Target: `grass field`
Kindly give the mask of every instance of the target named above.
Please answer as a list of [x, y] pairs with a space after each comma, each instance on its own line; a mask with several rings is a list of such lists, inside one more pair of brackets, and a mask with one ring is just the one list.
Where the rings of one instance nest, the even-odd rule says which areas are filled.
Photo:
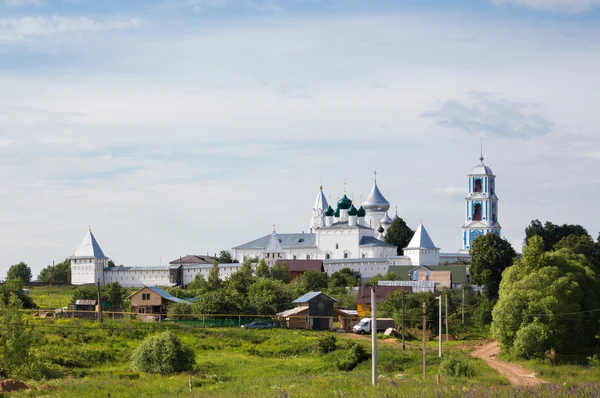
[[66, 286], [41, 286], [27, 287], [30, 293], [29, 294], [33, 300], [39, 307], [44, 309], [53, 308], [61, 308], [67, 306], [77, 286], [68, 285]]

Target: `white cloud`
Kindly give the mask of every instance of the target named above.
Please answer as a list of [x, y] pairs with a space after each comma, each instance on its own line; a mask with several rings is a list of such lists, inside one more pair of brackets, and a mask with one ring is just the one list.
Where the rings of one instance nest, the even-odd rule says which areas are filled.
[[493, 3], [498, 5], [510, 3], [525, 7], [543, 10], [573, 13], [579, 13], [588, 11], [595, 7], [600, 5], [600, 0], [491, 0]]
[[136, 18], [131, 18], [123, 20], [107, 21], [100, 21], [84, 17], [74, 18], [59, 16], [53, 16], [49, 18], [41, 17], [28, 17], [8, 19], [0, 19], [0, 41], [12, 41], [23, 40], [35, 37], [48, 36], [55, 34], [88, 31], [115, 30], [121, 30], [139, 26], [143, 20]]

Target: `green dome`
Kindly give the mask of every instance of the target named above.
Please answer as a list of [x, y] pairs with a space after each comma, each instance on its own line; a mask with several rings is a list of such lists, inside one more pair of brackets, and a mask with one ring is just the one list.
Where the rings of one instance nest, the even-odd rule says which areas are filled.
[[358, 209], [357, 214], [357, 216], [360, 217], [364, 217], [366, 216], [366, 212], [362, 206]]
[[349, 209], [352, 204], [352, 201], [345, 195], [337, 202], [338, 209], [345, 209], [345, 210]]
[[334, 217], [339, 218], [340, 216], [340, 209], [338, 209], [340, 208], [336, 209], [334, 213]]
[[330, 205], [329, 205], [327, 209], [324, 214], [326, 216], [332, 216], [334, 215], [334, 211]]
[[348, 215], [351, 216], [356, 216], [357, 214], [357, 210], [354, 205], [351, 205], [351, 206], [348, 211]]

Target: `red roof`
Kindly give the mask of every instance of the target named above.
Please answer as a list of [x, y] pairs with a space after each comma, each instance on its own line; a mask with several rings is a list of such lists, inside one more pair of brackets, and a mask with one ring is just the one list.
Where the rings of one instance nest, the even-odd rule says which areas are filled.
[[323, 261], [321, 260], [278, 260], [284, 262], [288, 265], [290, 272], [300, 272], [309, 270], [313, 270], [317, 271], [324, 272]]
[[[388, 295], [392, 292], [399, 290], [403, 290], [408, 293], [412, 292], [412, 286], [377, 286], [375, 290], [376, 298], [376, 302], [379, 303], [386, 300]], [[371, 288], [366, 286], [364, 288], [360, 287], [358, 289], [357, 304], [371, 304]]]

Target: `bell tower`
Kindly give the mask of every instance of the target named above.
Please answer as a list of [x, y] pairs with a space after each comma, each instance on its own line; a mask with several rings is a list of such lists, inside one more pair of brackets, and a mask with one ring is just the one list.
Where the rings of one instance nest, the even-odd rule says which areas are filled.
[[493, 233], [500, 236], [501, 232], [501, 227], [498, 221], [498, 198], [496, 194], [496, 177], [493, 173], [490, 167], [486, 166], [483, 161], [483, 156], [481, 153], [480, 164], [476, 165], [468, 176], [468, 195], [465, 199], [465, 223], [462, 228], [463, 239], [462, 252], [468, 252], [472, 245], [472, 242], [478, 237], [488, 233]]

